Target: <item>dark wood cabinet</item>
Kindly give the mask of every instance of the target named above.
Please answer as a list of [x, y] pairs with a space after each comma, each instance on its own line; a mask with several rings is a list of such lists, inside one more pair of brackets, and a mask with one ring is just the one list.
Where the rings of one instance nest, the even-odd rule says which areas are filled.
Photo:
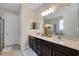
[[39, 39], [37, 39], [37, 49], [41, 49], [42, 47], [42, 41]]
[[50, 45], [52, 44], [46, 41], [42, 40], [42, 55], [45, 56], [51, 56], [51, 52], [52, 50]]
[[43, 44], [42, 49], [42, 56], [51, 56], [51, 48], [47, 46], [44, 46]]
[[33, 37], [31, 36], [29, 37], [30, 41], [29, 39], [29, 43], [30, 49], [31, 47], [34, 51], [35, 53], [36, 51], [36, 39]]
[[33, 41], [31, 36], [29, 36], [29, 47], [32, 48], [33, 48]]
[[66, 55], [58, 51], [53, 51], [53, 56], [66, 56]]
[[53, 44], [54, 48], [52, 46], [53, 49], [52, 50], [54, 51], [54, 55], [56, 55], [61, 56], [59, 55], [66, 56], [79, 56], [79, 51], [65, 46], [63, 46], [55, 43]]
[[37, 40], [37, 49], [36, 47], [37, 51], [37, 55], [41, 56], [42, 52], [41, 53], [42, 49], [42, 41], [41, 40], [37, 38], [36, 42]]
[[36, 53], [36, 41], [37, 40], [33, 39], [33, 49]]
[[42, 39], [31, 36], [29, 36], [29, 44], [30, 48], [32, 48], [33, 49], [35, 53], [37, 53], [38, 56], [79, 56], [79, 51], [68, 47], [64, 46], [54, 43], [43, 40]]

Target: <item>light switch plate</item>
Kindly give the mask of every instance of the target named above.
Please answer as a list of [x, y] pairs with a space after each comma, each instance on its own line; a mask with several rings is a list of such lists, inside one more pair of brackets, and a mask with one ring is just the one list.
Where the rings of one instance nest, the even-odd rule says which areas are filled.
[[79, 28], [77, 28], [77, 32], [79, 32]]

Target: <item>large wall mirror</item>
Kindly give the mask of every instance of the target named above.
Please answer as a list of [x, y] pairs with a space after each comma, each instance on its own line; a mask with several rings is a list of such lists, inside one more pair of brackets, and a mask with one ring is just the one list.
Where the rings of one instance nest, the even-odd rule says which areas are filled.
[[63, 34], [64, 26], [64, 20], [62, 16], [60, 17], [55, 17], [51, 19], [45, 19], [44, 17], [44, 25], [48, 24], [51, 25], [50, 34], [59, 34], [63, 35], [64, 33]]
[[[50, 34], [60, 35], [59, 34], [64, 36], [69, 36], [69, 37], [79, 37], [79, 15], [78, 14], [79, 13], [79, 9], [78, 8], [79, 6], [78, 6], [79, 5], [78, 3], [69, 3], [69, 4], [65, 4], [63, 7], [61, 7], [59, 9], [57, 8], [57, 10], [54, 12], [45, 16], [43, 16], [43, 19], [44, 19], [44, 25], [48, 24], [51, 25]], [[60, 4], [61, 5], [61, 4]], [[62, 5], [63, 5], [63, 4]]]

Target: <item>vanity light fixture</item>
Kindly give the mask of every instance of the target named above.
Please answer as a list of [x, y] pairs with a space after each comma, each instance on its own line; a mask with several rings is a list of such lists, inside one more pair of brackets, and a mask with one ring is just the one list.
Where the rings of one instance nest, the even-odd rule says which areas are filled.
[[45, 24], [44, 27], [51, 27], [51, 24]]
[[48, 8], [48, 9], [42, 12], [41, 15], [41, 16], [45, 16], [54, 12], [55, 10], [55, 8]]

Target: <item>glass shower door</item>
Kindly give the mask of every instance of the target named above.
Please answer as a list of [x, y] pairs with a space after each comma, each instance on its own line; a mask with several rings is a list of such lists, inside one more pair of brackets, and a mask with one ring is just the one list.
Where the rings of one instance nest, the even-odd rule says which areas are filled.
[[0, 16], [0, 50], [1, 52], [4, 47], [4, 21]]

